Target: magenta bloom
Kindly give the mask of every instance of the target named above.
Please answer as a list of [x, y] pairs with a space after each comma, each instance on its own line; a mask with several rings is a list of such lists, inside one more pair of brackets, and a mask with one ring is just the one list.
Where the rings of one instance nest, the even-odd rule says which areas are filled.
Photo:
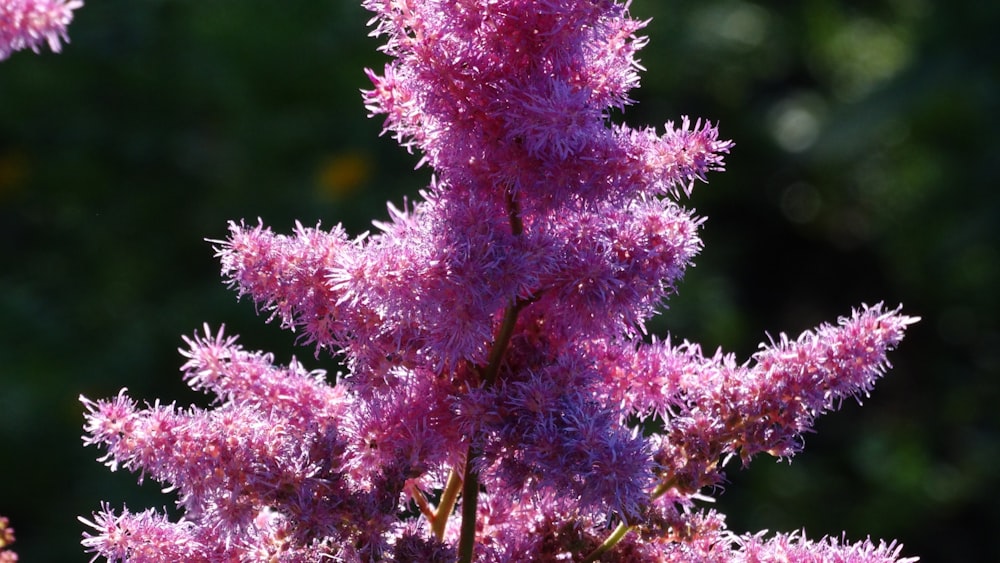
[[15, 541], [14, 529], [9, 526], [9, 519], [4, 516], [0, 516], [0, 563], [13, 563], [18, 560], [18, 556], [10, 547]]
[[0, 61], [8, 58], [13, 52], [29, 48], [37, 54], [41, 45], [46, 43], [53, 52], [61, 52], [61, 41], [69, 41], [66, 29], [73, 17], [73, 11], [83, 6], [83, 0], [0, 0]]
[[804, 534], [738, 534], [702, 502], [724, 479], [724, 461], [738, 455], [745, 465], [762, 453], [785, 459], [798, 452], [817, 415], [836, 409], [844, 398], [866, 395], [888, 366], [887, 357], [914, 319], [877, 303], [793, 339], [781, 334], [744, 363], [721, 351], [707, 356], [697, 344], [647, 338], [645, 326], [673, 293], [702, 247], [699, 231], [704, 221], [682, 203], [697, 182], [722, 169], [731, 146], [709, 121], [684, 117], [657, 130], [610, 124], [609, 112], [630, 104], [629, 91], [638, 85], [636, 52], [646, 43], [625, 5], [611, 0], [365, 0], [390, 61], [381, 72], [367, 71], [374, 87], [363, 93], [366, 106], [405, 147], [421, 153], [436, 175], [417, 202], [390, 208], [375, 232], [352, 238], [343, 229], [297, 226], [287, 235], [262, 225], [232, 222], [226, 240], [213, 241], [226, 283], [319, 352], [340, 356], [348, 372], [329, 378], [296, 362], [280, 367], [266, 353], [246, 351], [219, 330], [185, 339], [183, 376], [191, 387], [212, 394], [212, 408], [140, 405], [123, 392], [109, 400], [81, 399], [87, 411], [85, 443], [104, 448], [103, 463], [151, 477], [175, 493], [184, 518], [103, 507], [86, 522], [85, 548], [111, 561], [582, 562], [906, 561], [896, 543], [805, 538]]

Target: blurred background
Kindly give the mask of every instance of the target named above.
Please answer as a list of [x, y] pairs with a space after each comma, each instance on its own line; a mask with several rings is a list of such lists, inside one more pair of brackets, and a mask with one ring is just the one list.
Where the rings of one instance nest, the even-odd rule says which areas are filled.
[[[618, 117], [633, 125], [657, 125], [685, 114], [719, 121], [722, 134], [737, 141], [726, 172], [697, 187], [689, 203], [706, 217], [705, 249], [654, 330], [749, 356], [767, 333], [798, 332], [880, 300], [923, 318], [891, 357], [895, 367], [861, 408], [853, 402], [823, 418], [791, 465], [760, 457], [746, 470], [730, 466], [731, 481], [717, 503], [735, 531], [778, 530], [899, 540], [925, 561], [1000, 561], [998, 500], [1000, 316], [1000, 117], [999, 3], [919, 0], [830, 1], [634, 0], [633, 16], [652, 19], [637, 104]], [[104, 501], [137, 509], [173, 505], [155, 483], [136, 484], [136, 475], [108, 472], [81, 443], [82, 409], [77, 397], [106, 398], [126, 386], [136, 398], [206, 404], [179, 380], [181, 334], [224, 323], [248, 348], [272, 350], [282, 363], [297, 353], [309, 367], [337, 370], [332, 360], [292, 346], [294, 339], [222, 286], [209, 240], [225, 237], [227, 220], [258, 220], [287, 233], [298, 219], [307, 225], [341, 223], [356, 235], [385, 215], [385, 205], [427, 185], [429, 170], [412, 171], [417, 159], [379, 135], [382, 120], [367, 120], [357, 91], [368, 86], [362, 69], [383, 64], [365, 25], [369, 15], [351, 1], [101, 0], [78, 11], [63, 55], [18, 53], [0, 65], [0, 512], [12, 518], [22, 561], [84, 561], [77, 515], [90, 515]]]

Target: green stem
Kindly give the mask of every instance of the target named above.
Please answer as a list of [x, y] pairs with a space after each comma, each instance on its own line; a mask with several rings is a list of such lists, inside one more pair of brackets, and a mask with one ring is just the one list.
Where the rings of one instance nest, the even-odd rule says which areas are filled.
[[444, 538], [445, 529], [450, 515], [453, 510], [462, 486], [462, 479], [458, 472], [452, 469], [450, 473], [441, 497], [440, 502], [431, 520], [431, 528], [436, 537], [440, 540]]
[[[476, 460], [481, 453], [476, 446], [477, 438], [475, 434], [470, 437], [470, 443], [465, 463], [464, 475], [462, 481], [462, 522], [458, 549], [459, 563], [471, 563], [474, 555], [478, 505], [479, 475], [473, 468]], [[506, 309], [487, 361], [486, 369], [481, 373], [481, 381], [485, 389], [491, 387], [497, 379], [503, 358], [514, 330], [520, 312], [531, 300], [515, 300]], [[513, 191], [509, 189], [504, 192], [512, 235], [520, 236], [524, 230], [519, 203]]]
[[[617, 543], [621, 541], [634, 526], [628, 526], [623, 522], [606, 538], [604, 542], [582, 560], [581, 563], [590, 563], [598, 560], [599, 557], [614, 547]], [[671, 477], [660, 483], [652, 492], [650, 496], [654, 500], [662, 496], [668, 491], [676, 485], [676, 479]]]
[[411, 483], [407, 487], [409, 493], [411, 498], [417, 505], [422, 514], [424, 514], [433, 525], [434, 519], [434, 512], [423, 493], [416, 485]]
[[[462, 520], [459, 547], [459, 563], [471, 563], [473, 555], [475, 540], [479, 485], [478, 473], [473, 470], [474, 462], [480, 453], [475, 446], [476, 437], [472, 435], [466, 458], [464, 476], [462, 480]], [[504, 353], [512, 335], [518, 314], [527, 302], [515, 302], [506, 309], [503, 320], [488, 359], [488, 363], [481, 376], [483, 385], [486, 389], [495, 383]]]
[[677, 482], [676, 477], [670, 477], [659, 484], [652, 492], [650, 496], [652, 500], [657, 499], [662, 496], [668, 491], [676, 486]]
[[479, 484], [478, 473], [473, 470], [474, 462], [479, 453], [476, 447], [470, 444], [467, 456], [463, 481], [462, 500], [462, 518], [461, 531], [458, 549], [458, 563], [471, 563], [473, 559], [475, 543], [477, 516]]
[[511, 226], [512, 234], [516, 236], [521, 235], [523, 232], [524, 227], [521, 215], [521, 211], [519, 203], [511, 189], [507, 189], [505, 192], [505, 201], [507, 205], [508, 218]]
[[623, 539], [628, 532], [632, 529], [632, 526], [628, 526], [624, 523], [620, 523], [617, 527], [602, 544], [584, 558], [580, 563], [591, 563], [597, 561], [603, 554], [607, 552]]
[[502, 358], [515, 327], [518, 314], [526, 302], [518, 301], [507, 307], [494, 346], [491, 350], [486, 368], [482, 374], [482, 380], [486, 388], [490, 387], [495, 381], [498, 374]]

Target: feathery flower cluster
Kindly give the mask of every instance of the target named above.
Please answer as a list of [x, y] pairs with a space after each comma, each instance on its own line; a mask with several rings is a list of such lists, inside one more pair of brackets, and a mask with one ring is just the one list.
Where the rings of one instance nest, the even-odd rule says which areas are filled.
[[66, 30], [73, 17], [73, 11], [83, 6], [83, 0], [0, 0], [0, 61], [9, 57], [13, 52], [29, 48], [38, 53], [41, 45], [46, 43], [53, 52], [61, 52], [61, 41], [69, 42]]
[[219, 329], [185, 339], [183, 374], [190, 387], [213, 395], [213, 409], [137, 403], [123, 392], [108, 401], [81, 398], [87, 410], [85, 443], [104, 448], [103, 463], [151, 477], [175, 492], [184, 518], [105, 507], [88, 519], [84, 547], [109, 561], [394, 561], [444, 562], [571, 561], [810, 561], [903, 562], [898, 544], [806, 539], [803, 534], [739, 535], [726, 529], [723, 516], [697, 502], [724, 480], [724, 461], [738, 455], [745, 464], [762, 452], [785, 459], [797, 453], [816, 416], [836, 408], [844, 398], [865, 395], [889, 365], [886, 356], [915, 319], [877, 304], [792, 339], [782, 334], [742, 364], [729, 354], [705, 355], [695, 343], [645, 342], [645, 324], [668, 298], [701, 247], [701, 220], [679, 202], [710, 171], [720, 170], [731, 145], [705, 120], [668, 122], [662, 132], [609, 124], [609, 112], [631, 103], [627, 93], [638, 84], [636, 51], [646, 42], [624, 4], [610, 0], [363, 0], [391, 59], [363, 96], [370, 113], [385, 116], [385, 128], [436, 172], [419, 202], [394, 208], [375, 233], [352, 238], [342, 228], [297, 227], [285, 236], [261, 224], [231, 223], [228, 239], [214, 242], [226, 281], [317, 350], [340, 356], [348, 372], [332, 379], [299, 365], [276, 366], [271, 355], [245, 350]]
[[9, 519], [4, 516], [0, 516], [0, 563], [13, 563], [18, 561], [18, 555], [10, 547], [15, 541], [14, 529], [9, 526]]

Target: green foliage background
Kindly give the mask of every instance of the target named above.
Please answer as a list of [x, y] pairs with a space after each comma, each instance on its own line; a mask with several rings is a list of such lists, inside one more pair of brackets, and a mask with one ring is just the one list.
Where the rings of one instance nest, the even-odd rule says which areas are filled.
[[[720, 121], [723, 135], [737, 141], [727, 172], [698, 187], [690, 204], [707, 217], [705, 250], [655, 330], [749, 355], [767, 333], [797, 332], [843, 314], [859, 303], [884, 300], [922, 318], [892, 358], [896, 367], [861, 408], [852, 403], [821, 421], [791, 465], [760, 458], [745, 471], [731, 466], [732, 481], [717, 502], [735, 530], [805, 530], [811, 535], [897, 538], [926, 561], [1000, 561], [993, 533], [1000, 525], [997, 484], [1000, 250], [999, 141], [1000, 60], [994, 34], [1000, 22], [997, 3], [907, 0], [775, 2], [635, 0], [633, 15], [652, 18], [639, 103], [619, 117], [634, 125], [657, 125], [686, 113]], [[106, 398], [126, 386], [135, 397], [205, 405], [205, 398], [186, 390], [177, 375], [179, 335], [223, 323], [249, 347], [273, 350], [281, 362], [297, 352], [309, 366], [337, 369], [332, 361], [293, 346], [294, 336], [265, 323], [220, 284], [208, 239], [224, 237], [228, 219], [262, 220], [280, 230], [320, 221], [359, 233], [385, 214], [384, 202], [424, 188], [430, 173], [380, 133], [380, 121], [367, 120], [357, 91], [367, 86], [362, 67], [383, 64], [364, 25], [368, 15], [352, 2], [274, 1], [102, 0], [80, 9], [70, 30], [72, 42], [62, 55], [19, 53], [0, 65], [0, 510], [13, 520], [23, 561], [83, 561], [77, 515], [89, 515], [104, 500], [136, 508], [173, 506], [153, 482], [137, 487], [135, 475], [108, 473], [81, 444], [81, 395]]]

